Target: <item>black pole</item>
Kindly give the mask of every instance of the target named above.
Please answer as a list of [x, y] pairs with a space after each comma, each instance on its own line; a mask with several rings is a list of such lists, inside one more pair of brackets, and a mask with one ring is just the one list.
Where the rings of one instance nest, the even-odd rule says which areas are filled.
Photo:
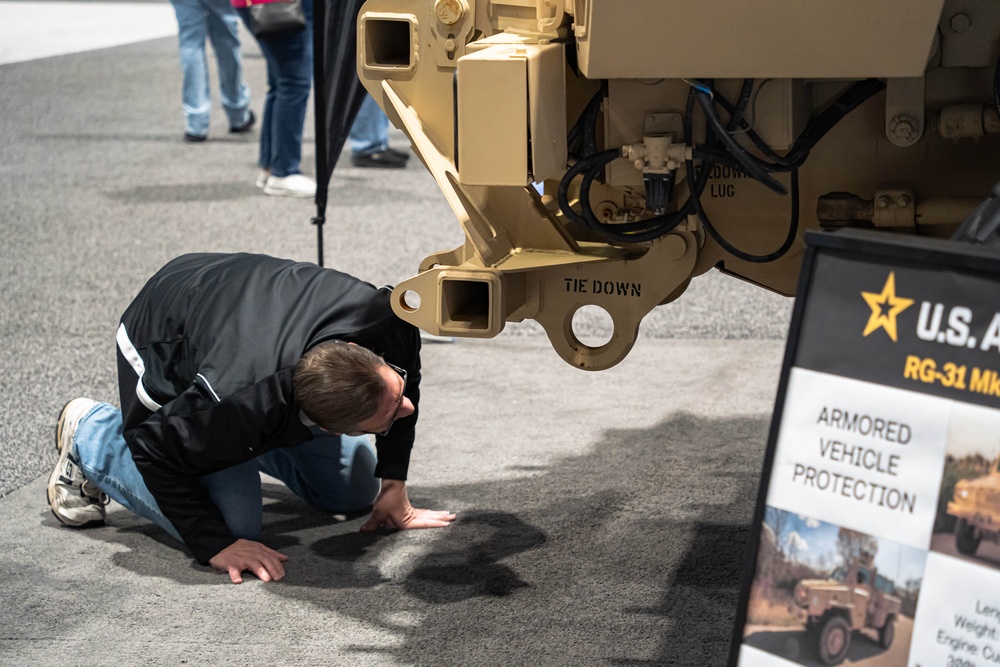
[[313, 38], [313, 59], [315, 150], [317, 188], [315, 197], [316, 215], [311, 221], [317, 228], [317, 263], [320, 268], [324, 266], [323, 228], [327, 203], [329, 178], [327, 159], [327, 137], [326, 128], [327, 86], [325, 69], [326, 19], [325, 0], [315, 0], [314, 5]]
[[317, 226], [318, 266], [324, 266], [323, 229], [328, 201], [330, 180], [358, 110], [367, 94], [358, 77], [356, 63], [358, 13], [365, 0], [314, 0], [314, 55], [316, 168], [317, 174], [316, 215], [311, 222]]
[[317, 226], [317, 241], [318, 257], [317, 262], [318, 266], [323, 267], [324, 265], [324, 258], [323, 225], [324, 221], [323, 218], [318, 217], [312, 219], [312, 223]]

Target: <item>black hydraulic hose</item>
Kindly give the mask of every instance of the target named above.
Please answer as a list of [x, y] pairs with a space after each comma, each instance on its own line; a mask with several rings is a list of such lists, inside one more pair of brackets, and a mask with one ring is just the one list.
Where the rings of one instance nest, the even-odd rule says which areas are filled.
[[[669, 232], [685, 219], [690, 210], [689, 204], [680, 211], [630, 223], [606, 224], [598, 220], [590, 205], [589, 194], [591, 185], [606, 165], [620, 156], [620, 150], [614, 149], [596, 153], [596, 128], [601, 106], [608, 93], [607, 81], [603, 81], [599, 91], [594, 95], [569, 133], [568, 144], [572, 145], [577, 139], [581, 139], [581, 152], [583, 156], [561, 177], [557, 193], [560, 210], [572, 222], [612, 241], [631, 243], [653, 240]], [[577, 213], [569, 204], [568, 191], [573, 179], [583, 173], [580, 201], [581, 212]], [[668, 191], [673, 192], [673, 180]]]
[[[615, 238], [635, 243], [640, 237], [647, 241], [661, 236], [669, 231], [679, 223], [682, 219], [673, 220], [674, 214], [667, 214], [650, 218], [623, 223], [608, 224], [600, 222], [589, 207], [590, 188], [593, 181], [607, 163], [592, 166], [585, 175], [580, 190], [581, 207], [585, 208], [587, 217], [590, 222], [590, 228], [602, 234], [613, 234]], [[657, 232], [648, 238], [636, 235], [654, 231]]]
[[[727, 131], [732, 132], [741, 125], [748, 127], [744, 119], [745, 109], [750, 100], [754, 79], [745, 79], [741, 88], [740, 96], [735, 107], [720, 95], [715, 98], [722, 103], [730, 117], [726, 127]], [[742, 163], [735, 159], [727, 150], [714, 148], [707, 146], [692, 148], [693, 156], [703, 161], [712, 161], [722, 163], [745, 174], [747, 173]], [[693, 100], [694, 88], [688, 98], [686, 113], [690, 116], [693, 112]], [[685, 128], [685, 141], [688, 146], [692, 144], [692, 135], [689, 123]], [[765, 171], [769, 171], [767, 163], [758, 162]]]
[[607, 81], [602, 81], [600, 89], [588, 105], [585, 111], [582, 135], [581, 157], [588, 157], [597, 153], [597, 145], [596, 141], [597, 129], [597, 124], [602, 104], [604, 100], [608, 95], [608, 86]]
[[[738, 259], [753, 263], [765, 263], [774, 261], [785, 255], [794, 243], [798, 233], [800, 208], [799, 201], [798, 170], [794, 169], [790, 172], [791, 178], [791, 217], [787, 234], [785, 240], [779, 248], [773, 252], [765, 255], [756, 255], [748, 253], [737, 248], [730, 243], [719, 233], [711, 222], [703, 208], [698, 193], [692, 193], [692, 203], [708, 234], [725, 250]], [[689, 162], [688, 166], [689, 174], [693, 169], [693, 165]]]
[[636, 242], [640, 240], [652, 240], [668, 232], [680, 222], [681, 218], [675, 220], [673, 215], [663, 215], [631, 222], [608, 224], [600, 221], [590, 206], [590, 189], [593, 182], [608, 164], [621, 155], [612, 155], [613, 151], [605, 151], [601, 160], [594, 156], [593, 164], [585, 171], [580, 188], [580, 199], [583, 216], [592, 230], [607, 237], [626, 242]]
[[[596, 152], [596, 127], [601, 105], [608, 94], [606, 82], [602, 82], [599, 89], [588, 102], [567, 135], [567, 146], [570, 153], [582, 157], [588, 157]], [[573, 149], [579, 140], [580, 144], [578, 150]]]
[[804, 130], [796, 140], [790, 152], [783, 158], [782, 163], [787, 166], [794, 167], [801, 166], [817, 143], [837, 124], [852, 111], [871, 97], [885, 88], [885, 83], [876, 79], [868, 79], [854, 84], [814, 119], [809, 122]]
[[[711, 171], [712, 161], [703, 159], [700, 170], [694, 180], [690, 178], [693, 171], [693, 161], [685, 160], [686, 167], [690, 167], [687, 171], [689, 179], [689, 189], [692, 193], [685, 203], [684, 207], [689, 215], [695, 209], [692, 201], [694, 192], [700, 194], [706, 186]], [[690, 146], [694, 145], [692, 120], [693, 116], [696, 92], [693, 87], [689, 92], [682, 124], [685, 145]], [[742, 171], [742, 164], [738, 163]]]
[[[567, 218], [578, 225], [594, 232], [608, 240], [623, 243], [639, 243], [653, 240], [666, 234], [686, 219], [690, 206], [679, 211], [629, 223], [607, 224], [598, 220], [589, 204], [590, 186], [607, 164], [621, 156], [618, 149], [610, 149], [579, 161], [561, 178], [558, 190], [559, 207]], [[580, 200], [581, 214], [571, 208], [568, 201], [568, 189], [573, 179], [582, 173], [583, 177], [580, 189]]]
[[869, 79], [855, 84], [829, 106], [815, 119], [809, 123], [803, 132], [796, 141], [790, 153], [785, 158], [789, 166], [801, 166], [814, 146], [838, 123], [851, 112], [872, 96], [885, 88], [886, 84], [878, 79]]
[[621, 155], [619, 149], [610, 149], [579, 160], [563, 175], [558, 186], [557, 195], [560, 209], [566, 217], [576, 224], [585, 228], [592, 229], [591, 222], [584, 217], [588, 211], [592, 212], [588, 202], [581, 196], [581, 206], [584, 212], [584, 216], [576, 213], [569, 204], [568, 197], [569, 186], [576, 176], [593, 167], [602, 167]]
[[741, 89], [740, 95], [738, 99], [735, 111], [730, 109], [730, 118], [726, 126], [727, 130], [730, 132], [736, 131], [744, 121], [744, 116], [746, 107], [750, 99], [754, 82], [754, 79], [744, 79]]
[[[621, 155], [617, 149], [596, 153], [596, 125], [601, 105], [607, 94], [606, 81], [590, 101], [570, 134], [573, 139], [582, 138], [584, 156], [561, 178], [558, 195], [560, 209], [570, 221], [611, 241], [633, 243], [653, 240], [671, 231], [693, 212], [698, 214], [710, 235], [719, 245], [739, 259], [755, 262], [773, 261], [787, 252], [798, 233], [799, 201], [797, 168], [804, 162], [812, 148], [837, 122], [870, 97], [884, 88], [884, 83], [875, 78], [855, 83], [808, 125], [785, 156], [777, 155], [753, 130], [743, 116], [752, 90], [753, 79], [743, 81], [739, 100], [735, 106], [716, 92], [715, 99], [731, 116], [724, 128], [711, 101], [705, 107], [708, 96], [692, 88], [684, 118], [685, 144], [693, 145], [691, 122], [695, 98], [702, 105], [712, 129], [708, 145], [692, 149], [693, 158], [701, 161], [700, 170], [696, 172], [691, 159], [685, 161], [689, 179], [689, 198], [675, 212], [629, 223], [609, 224], [599, 221], [588, 203], [591, 185], [609, 163]], [[783, 195], [789, 190], [769, 176], [768, 172], [792, 172], [792, 222], [785, 243], [775, 252], [764, 255], [752, 255], [732, 246], [715, 229], [701, 205], [700, 197], [709, 179], [712, 166], [718, 162], [750, 176]], [[740, 127], [771, 162], [753, 156], [735, 142], [730, 133]], [[582, 174], [579, 214], [568, 204], [568, 190], [573, 179]], [[1000, 62], [998, 62], [997, 81], [1000, 92]], [[767, 179], [780, 186], [776, 190]]]
[[740, 146], [722, 124], [712, 104], [712, 99], [707, 93], [696, 91], [696, 97], [711, 127], [733, 157], [737, 159], [747, 173], [773, 191], [784, 196], [788, 192], [787, 188], [758, 166], [744, 148]]
[[[641, 227], [655, 225], [644, 233], [634, 233], [618, 240], [637, 242], [654, 239], [664, 235], [674, 229], [688, 217], [695, 210], [691, 195], [676, 211], [633, 223], [628, 223], [612, 225], [602, 225], [605, 230], [614, 229], [605, 233], [613, 238], [620, 235], [615, 232], [635, 230], [639, 231]], [[685, 145], [693, 145], [691, 119], [694, 102], [694, 89], [692, 89], [688, 97], [683, 126]], [[700, 193], [705, 189], [710, 173], [710, 168], [703, 168], [696, 178], [689, 178], [689, 188], [695, 192]], [[722, 154], [726, 157], [721, 161], [743, 172], [743, 166], [734, 159], [730, 158], [727, 152]], [[693, 153], [698, 154], [701, 149], [694, 149]]]
[[[779, 164], [784, 158], [773, 151], [753, 129], [745, 119], [741, 119], [739, 125], [741, 130], [755, 145], [766, 157], [774, 162], [771, 169], [773, 171], [785, 171]], [[717, 93], [714, 100], [730, 113], [734, 113], [734, 107], [728, 100]], [[762, 162], [761, 166], [767, 164]]]
[[[779, 249], [766, 255], [753, 255], [742, 251], [728, 243], [715, 229], [701, 205], [700, 196], [706, 186], [713, 164], [720, 163], [756, 178], [770, 170], [786, 171], [749, 155], [741, 148], [736, 153], [707, 146], [693, 149], [693, 157], [702, 160], [701, 171], [694, 175], [693, 161], [686, 160], [691, 193], [685, 203], [675, 212], [628, 223], [608, 224], [598, 220], [590, 205], [590, 189], [593, 182], [609, 163], [621, 156], [619, 150], [613, 149], [587, 155], [571, 167], [560, 180], [558, 195], [560, 209], [570, 221], [611, 241], [625, 243], [636, 243], [654, 240], [672, 231], [693, 212], [697, 212], [705, 224], [706, 230], [720, 246], [738, 258], [753, 262], [772, 261], [784, 255], [794, 242], [797, 235], [799, 202], [797, 173], [793, 173], [792, 220], [787, 238]], [[730, 116], [728, 127], [723, 128], [713, 107], [708, 115], [718, 121], [713, 126], [712, 138], [729, 148], [725, 139], [738, 126], [748, 127], [743, 115], [752, 91], [753, 79], [746, 79], [743, 84], [736, 108], [721, 98]], [[569, 135], [574, 141], [582, 133], [592, 138], [590, 146], [596, 145], [596, 121], [600, 107], [607, 93], [606, 82], [590, 101]], [[580, 214], [573, 210], [568, 201], [568, 191], [573, 179], [582, 174], [580, 197]], [[692, 146], [691, 116], [696, 93], [693, 88], [688, 99], [684, 125], [685, 143]], [[757, 161], [749, 166], [746, 161], [739, 158], [741, 154]], [[669, 187], [672, 193], [674, 184], [671, 179]], [[591, 148], [584, 147], [585, 154]]]
[[587, 118], [592, 114], [596, 113], [595, 107], [597, 110], [606, 95], [606, 88], [602, 85], [587, 104], [568, 134], [567, 141], [567, 146], [571, 146], [580, 138], [585, 126], [587, 123]]
[[[784, 242], [777, 250], [766, 255], [754, 255], [743, 251], [730, 244], [713, 226], [701, 203], [700, 196], [703, 191], [714, 163], [719, 162], [726, 163], [731, 160], [728, 153], [722, 153], [712, 148], [700, 148], [692, 150], [693, 156], [701, 159], [701, 170], [695, 175], [693, 159], [684, 160], [688, 178], [690, 194], [684, 208], [695, 212], [699, 217], [708, 234], [725, 250], [739, 259], [755, 263], [761, 263], [773, 261], [783, 256], [791, 247], [797, 237], [799, 218], [799, 194], [797, 170], [792, 170], [791, 189], [791, 219], [788, 233]], [[699, 95], [693, 87], [689, 94], [683, 124], [685, 143], [690, 146], [693, 142], [692, 121], [694, 96]], [[737, 114], [730, 105], [730, 113]], [[742, 170], [742, 165], [738, 163], [738, 169]]]
[[[848, 114], [872, 96], [885, 88], [884, 82], [876, 79], [869, 79], [854, 83], [820, 114], [809, 122], [792, 147], [784, 157], [774, 152], [750, 126], [746, 121], [741, 119], [740, 127], [754, 144], [773, 164], [768, 167], [767, 171], [784, 172], [801, 166], [811, 151], [827, 132]], [[722, 96], [715, 93], [715, 101], [731, 114], [735, 111], [733, 105]], [[758, 165], [763, 167], [768, 163], [758, 160]]]

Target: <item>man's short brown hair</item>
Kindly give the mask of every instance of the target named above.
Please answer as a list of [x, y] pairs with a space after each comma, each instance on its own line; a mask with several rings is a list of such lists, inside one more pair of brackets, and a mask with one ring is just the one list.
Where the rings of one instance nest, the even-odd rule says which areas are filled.
[[295, 398], [303, 413], [323, 429], [335, 433], [349, 433], [356, 429], [358, 424], [375, 415], [386, 390], [386, 384], [379, 370], [386, 362], [366, 348], [337, 341], [318, 344], [306, 352], [297, 365], [294, 380]]

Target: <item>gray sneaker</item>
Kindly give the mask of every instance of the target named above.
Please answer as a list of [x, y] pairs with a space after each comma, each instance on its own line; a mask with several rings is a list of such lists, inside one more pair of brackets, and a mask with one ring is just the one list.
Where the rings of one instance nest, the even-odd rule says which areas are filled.
[[59, 459], [49, 479], [47, 489], [47, 498], [54, 516], [63, 524], [73, 527], [86, 527], [102, 525], [105, 519], [105, 506], [109, 501], [108, 497], [95, 485], [86, 479], [72, 452], [73, 438], [82, 417], [95, 405], [96, 401], [84, 398], [77, 398], [68, 402], [63, 408], [59, 416], [56, 428], [56, 447], [59, 453]]

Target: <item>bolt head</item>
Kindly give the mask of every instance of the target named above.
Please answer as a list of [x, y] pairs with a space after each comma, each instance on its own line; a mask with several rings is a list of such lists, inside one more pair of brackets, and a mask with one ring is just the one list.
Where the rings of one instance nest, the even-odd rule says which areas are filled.
[[959, 12], [952, 16], [949, 24], [952, 30], [957, 33], [962, 33], [968, 30], [971, 25], [971, 19], [967, 14]]
[[912, 139], [917, 134], [917, 129], [916, 120], [905, 114], [900, 114], [891, 119], [889, 123], [889, 130], [893, 136], [900, 140], [904, 141]]
[[465, 9], [459, 0], [436, 0], [434, 7], [435, 14], [438, 20], [442, 23], [449, 26], [454, 25], [460, 21], [464, 15]]

